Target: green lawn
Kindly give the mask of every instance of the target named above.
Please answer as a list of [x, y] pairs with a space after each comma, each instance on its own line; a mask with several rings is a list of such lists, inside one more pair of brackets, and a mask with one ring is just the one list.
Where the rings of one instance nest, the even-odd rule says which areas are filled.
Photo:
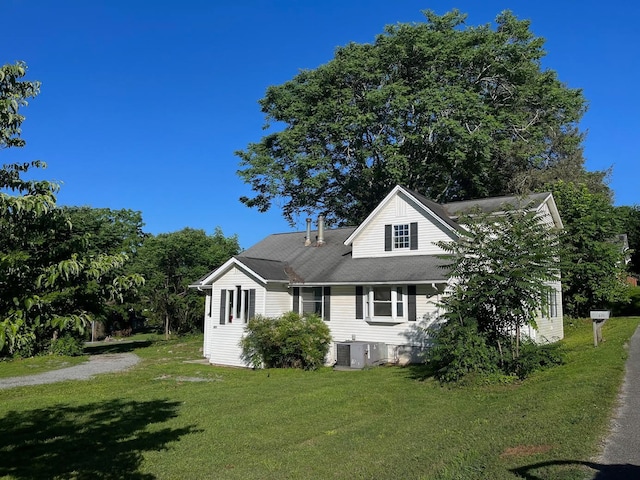
[[626, 354], [624, 345], [640, 322], [640, 318], [608, 320], [604, 328], [605, 343], [594, 349], [590, 321], [566, 325], [568, 364], [538, 374], [519, 385], [455, 388], [444, 388], [431, 379], [420, 379], [420, 369], [388, 367], [342, 373], [326, 369], [316, 372], [285, 370], [257, 371], [216, 367], [184, 361], [200, 358], [201, 337], [167, 341], [140, 341], [119, 348], [134, 349], [144, 360], [129, 372], [103, 375], [92, 380], [0, 390], [0, 478], [167, 479], [401, 478], [446, 479], [588, 479], [593, 472], [581, 464], [597, 455], [623, 373]]

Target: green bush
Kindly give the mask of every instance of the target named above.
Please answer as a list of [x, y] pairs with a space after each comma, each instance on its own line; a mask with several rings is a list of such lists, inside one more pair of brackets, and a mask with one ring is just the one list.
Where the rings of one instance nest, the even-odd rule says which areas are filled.
[[564, 363], [564, 353], [562, 344], [556, 343], [539, 345], [531, 341], [528, 341], [521, 344], [519, 357], [509, 362], [505, 366], [505, 372], [516, 376], [521, 379], [526, 378], [534, 372], [539, 370]]
[[640, 315], [640, 287], [629, 287], [628, 292], [627, 301], [623, 302], [617, 302], [611, 306], [612, 314], [614, 316], [636, 316]]
[[426, 360], [434, 365], [436, 378], [443, 382], [456, 382], [468, 375], [487, 375], [497, 373], [499, 360], [497, 352], [487, 344], [484, 337], [478, 332], [477, 325], [473, 322], [462, 325], [454, 321], [450, 321], [441, 325], [433, 334], [433, 345], [426, 353]]
[[[426, 353], [426, 360], [434, 366], [436, 378], [442, 382], [457, 382], [465, 384], [507, 383], [530, 376], [532, 372], [564, 363], [564, 353], [562, 344], [557, 343], [540, 345], [530, 341], [523, 341], [520, 346], [518, 358], [511, 358], [510, 354], [501, 358], [499, 350], [488, 342], [484, 333], [478, 331], [476, 322], [468, 321], [463, 325], [451, 320], [432, 333], [433, 345]], [[509, 336], [501, 337], [501, 344], [506, 345], [513, 341]]]
[[54, 355], [69, 356], [78, 356], [83, 354], [83, 348], [84, 342], [80, 339], [68, 334], [66, 334], [56, 339], [52, 340], [49, 349], [49, 353]]
[[243, 358], [255, 368], [300, 368], [309, 370], [316, 369], [323, 365], [328, 351], [331, 340], [330, 331], [327, 325], [316, 315], [309, 315], [301, 316], [293, 311], [276, 318], [257, 317], [249, 321], [247, 327], [247, 333], [240, 342], [243, 352]]

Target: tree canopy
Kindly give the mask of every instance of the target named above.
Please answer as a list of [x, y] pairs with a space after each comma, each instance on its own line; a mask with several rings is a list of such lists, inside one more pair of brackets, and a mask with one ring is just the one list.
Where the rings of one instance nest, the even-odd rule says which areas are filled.
[[441, 16], [427, 10], [424, 23], [391, 25], [370, 44], [352, 43], [337, 49], [333, 59], [313, 70], [303, 71], [282, 85], [269, 87], [260, 103], [270, 133], [236, 154], [241, 158], [239, 176], [254, 189], [255, 196], [240, 198], [247, 205], [266, 212], [276, 200], [283, 208], [283, 215], [292, 225], [299, 214], [323, 213], [329, 224], [358, 224], [395, 184], [402, 184], [440, 202], [513, 193], [535, 188], [550, 177], [555, 179], [584, 172], [578, 123], [586, 107], [581, 90], [566, 87], [554, 72], [541, 67], [544, 40], [531, 32], [529, 23], [506, 11], [497, 16], [495, 25], [466, 26], [465, 15], [456, 10]]
[[129, 271], [145, 275], [146, 283], [141, 291], [143, 304], [147, 309], [146, 315], [157, 325], [164, 325], [166, 332], [183, 333], [202, 329], [204, 298], [196, 292], [188, 288], [189, 284], [221, 265], [232, 256], [240, 252], [237, 236], [225, 237], [221, 229], [217, 228], [213, 235], [208, 235], [202, 230], [186, 228], [177, 232], [160, 234], [156, 236], [148, 236], [138, 250], [135, 259], [129, 267]]
[[613, 303], [627, 300], [626, 272], [626, 253], [617, 237], [626, 231], [618, 213], [607, 195], [601, 192], [593, 192], [584, 184], [578, 184], [571, 182], [557, 182], [551, 186], [564, 226], [562, 238], [561, 263], [565, 314], [577, 317], [588, 317], [590, 310], [606, 308]]
[[[142, 278], [138, 275], [119, 275], [115, 273], [127, 260], [126, 252], [109, 253], [87, 250], [82, 242], [70, 241], [73, 227], [68, 215], [56, 205], [57, 184], [44, 180], [24, 179], [30, 169], [46, 167], [42, 161], [19, 164], [4, 164], [0, 169], [0, 355], [13, 354], [30, 355], [47, 349], [51, 341], [55, 341], [60, 334], [79, 335], [95, 313], [88, 305], [97, 305], [119, 298], [123, 292], [140, 285]], [[26, 66], [22, 63], [0, 66], [0, 148], [22, 147], [25, 143], [21, 136], [21, 125], [24, 118], [18, 110], [39, 92], [39, 83], [25, 80]]]

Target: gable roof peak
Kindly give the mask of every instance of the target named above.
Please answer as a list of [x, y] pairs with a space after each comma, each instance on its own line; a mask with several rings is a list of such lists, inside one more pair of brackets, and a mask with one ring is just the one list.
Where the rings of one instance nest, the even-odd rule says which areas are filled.
[[414, 202], [418, 208], [423, 210], [423, 212], [431, 216], [447, 230], [454, 232], [459, 228], [458, 224], [451, 219], [443, 208], [437, 203], [421, 194], [401, 185], [396, 185], [384, 198], [378, 205], [354, 231], [344, 243], [346, 245], [350, 245], [354, 240], [378, 214], [381, 210], [385, 208], [393, 198], [402, 194]]

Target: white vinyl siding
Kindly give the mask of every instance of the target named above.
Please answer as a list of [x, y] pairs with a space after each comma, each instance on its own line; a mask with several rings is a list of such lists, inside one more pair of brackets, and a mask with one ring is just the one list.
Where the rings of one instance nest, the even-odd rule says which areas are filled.
[[[326, 323], [330, 328], [333, 340], [330, 361], [335, 361], [335, 342], [358, 340], [373, 342], [381, 342], [388, 345], [388, 361], [396, 361], [396, 352], [400, 346], [415, 346], [421, 349], [427, 340], [421, 328], [431, 323], [438, 312], [435, 304], [440, 297], [438, 292], [430, 285], [417, 285], [416, 292], [416, 306], [417, 322], [404, 321], [393, 325], [371, 323], [363, 319], [356, 319], [355, 300], [355, 286], [333, 286], [331, 300], [331, 322]], [[365, 285], [364, 292], [366, 297], [367, 288]]]
[[271, 317], [275, 317], [292, 310], [292, 302], [290, 290], [291, 290], [287, 285], [281, 284], [268, 284], [267, 289], [267, 295], [265, 305], [264, 316]]
[[537, 343], [543, 343], [554, 342], [563, 338], [564, 337], [563, 324], [563, 308], [562, 297], [561, 282], [554, 282], [550, 284], [555, 290], [556, 304], [555, 311], [551, 311], [545, 316], [541, 316], [536, 321], [537, 329], [532, 336]]
[[[439, 222], [439, 220], [430, 218], [416, 208], [412, 202], [408, 202], [403, 195], [398, 195], [382, 209], [378, 213], [353, 241], [353, 258], [415, 255], [430, 255], [444, 253], [434, 242], [441, 241], [449, 241], [453, 238], [443, 231], [443, 227], [435, 225], [432, 221]], [[397, 248], [390, 251], [385, 251], [385, 225], [409, 225], [414, 222], [418, 224], [418, 247], [416, 251], [409, 248]], [[404, 205], [400, 207], [395, 202], [400, 202]], [[399, 212], [405, 212], [401, 216]]]

